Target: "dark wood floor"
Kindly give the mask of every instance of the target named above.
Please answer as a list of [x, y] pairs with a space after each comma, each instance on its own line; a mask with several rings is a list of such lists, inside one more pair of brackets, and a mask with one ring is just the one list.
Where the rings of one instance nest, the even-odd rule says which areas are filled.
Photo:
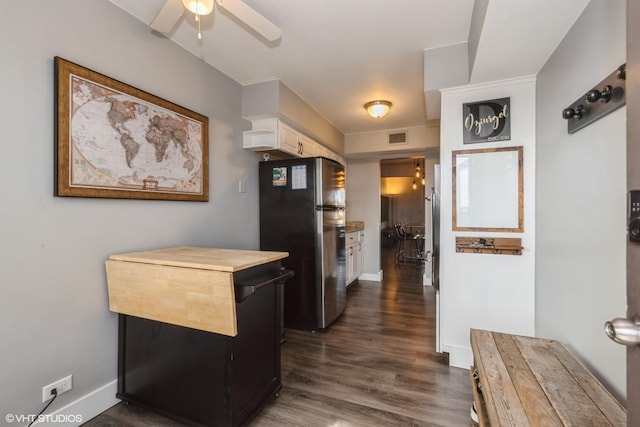
[[[384, 282], [358, 281], [349, 288], [347, 308], [344, 313], [325, 333], [315, 333], [287, 330], [287, 340], [282, 348], [282, 389], [278, 398], [271, 402], [252, 422], [250, 426], [470, 426], [469, 410], [472, 398], [467, 370], [449, 367], [444, 357], [435, 352], [435, 296], [433, 288], [422, 286], [422, 267], [418, 265], [394, 265], [391, 250], [383, 250]], [[119, 404], [84, 425], [90, 427], [113, 427], [182, 426], [178, 423], [128, 405]]]

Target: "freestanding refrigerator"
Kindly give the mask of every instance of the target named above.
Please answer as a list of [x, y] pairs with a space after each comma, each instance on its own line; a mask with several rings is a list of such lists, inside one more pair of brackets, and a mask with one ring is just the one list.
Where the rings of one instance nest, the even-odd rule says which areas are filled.
[[294, 276], [284, 286], [284, 328], [304, 330], [317, 330], [326, 328], [341, 315], [346, 305], [345, 238], [345, 168], [334, 160], [318, 157], [259, 162], [260, 246], [262, 250], [289, 251], [289, 257], [282, 261], [283, 267], [294, 271]]

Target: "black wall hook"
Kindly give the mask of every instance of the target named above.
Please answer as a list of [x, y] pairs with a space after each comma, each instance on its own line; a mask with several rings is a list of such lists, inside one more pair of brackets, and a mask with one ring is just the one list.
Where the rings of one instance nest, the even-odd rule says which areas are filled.
[[587, 103], [593, 103], [599, 100], [604, 103], [609, 102], [613, 90], [612, 86], [608, 85], [601, 91], [597, 90], [598, 89], [593, 89], [586, 94], [585, 98]]
[[570, 119], [572, 118], [576, 120], [580, 120], [582, 117], [584, 113], [585, 109], [582, 104], [577, 106], [578, 107], [572, 108], [567, 108], [563, 110], [562, 114], [564, 119]]
[[[562, 111], [563, 118], [568, 120], [568, 133], [574, 133], [593, 122], [626, 104], [625, 94], [626, 90], [625, 82], [626, 76], [626, 64], [623, 64], [592, 89], [569, 106]], [[583, 106], [585, 102], [589, 107]]]

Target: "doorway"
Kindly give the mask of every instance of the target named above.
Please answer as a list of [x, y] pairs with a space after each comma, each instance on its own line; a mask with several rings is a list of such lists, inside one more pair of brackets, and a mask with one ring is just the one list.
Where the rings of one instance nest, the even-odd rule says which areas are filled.
[[425, 174], [425, 156], [417, 156], [394, 159], [383, 159], [380, 164], [381, 178], [381, 195], [387, 202], [388, 212], [383, 213], [387, 218], [387, 227], [397, 223], [410, 224], [424, 224], [424, 200], [426, 177], [423, 182], [423, 174]]
[[[399, 236], [393, 226], [397, 224], [405, 224], [405, 230], [413, 235], [418, 234], [424, 236], [419, 246], [420, 250], [410, 254], [410, 258], [424, 258], [424, 254], [431, 249], [431, 206], [428, 197], [431, 193], [434, 182], [434, 166], [439, 163], [439, 152], [431, 152], [426, 154], [384, 159], [380, 159], [381, 231], [382, 229], [381, 251], [393, 248], [397, 253]], [[419, 262], [424, 265], [423, 285], [429, 285], [431, 276], [431, 266], [423, 261]]]

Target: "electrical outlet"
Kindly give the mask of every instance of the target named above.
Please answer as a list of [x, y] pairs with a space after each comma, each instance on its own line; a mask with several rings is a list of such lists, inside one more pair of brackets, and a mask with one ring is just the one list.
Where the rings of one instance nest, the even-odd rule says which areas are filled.
[[68, 376], [43, 387], [42, 390], [42, 402], [46, 402], [53, 398], [52, 390], [56, 389], [58, 396], [72, 389], [72, 375]]

